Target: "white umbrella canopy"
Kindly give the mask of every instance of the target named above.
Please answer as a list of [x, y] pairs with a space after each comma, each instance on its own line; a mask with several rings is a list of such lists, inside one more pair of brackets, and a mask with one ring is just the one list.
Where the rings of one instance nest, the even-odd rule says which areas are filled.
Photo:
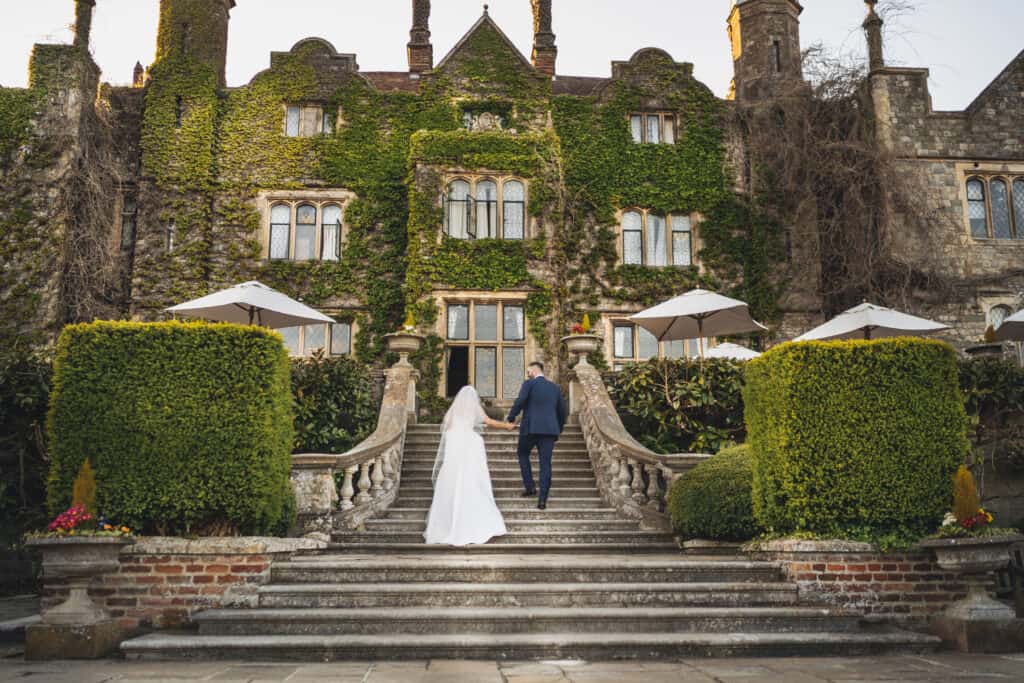
[[865, 302], [842, 313], [824, 324], [796, 337], [794, 341], [846, 339], [862, 339], [866, 340], [902, 336], [923, 336], [933, 334], [950, 328], [944, 324], [900, 312], [895, 310]]
[[248, 281], [188, 302], [164, 309], [174, 314], [217, 321], [244, 324], [256, 324], [274, 329], [309, 324], [335, 322], [331, 318], [279, 292], [256, 281]]
[[[748, 305], [744, 302], [702, 289], [695, 289], [636, 314], [628, 318], [651, 333], [661, 341], [692, 339], [702, 340], [704, 336], [721, 336], [762, 331], [768, 329], [750, 317]], [[703, 342], [701, 341], [701, 354], [703, 358]]]
[[736, 344], [726, 342], [718, 345], [708, 350], [705, 354], [705, 358], [716, 358], [736, 360], [750, 360], [759, 357], [761, 353]]
[[1022, 310], [1006, 318], [994, 332], [994, 338], [998, 341], [1024, 341], [1024, 308]]

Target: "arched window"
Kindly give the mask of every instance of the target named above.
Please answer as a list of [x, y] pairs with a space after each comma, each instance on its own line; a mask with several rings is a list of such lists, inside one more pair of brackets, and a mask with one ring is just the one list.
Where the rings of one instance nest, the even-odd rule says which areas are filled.
[[498, 203], [497, 198], [497, 185], [492, 181], [486, 180], [476, 183], [476, 224], [475, 237], [479, 239], [494, 238], [498, 237], [497, 210]]
[[524, 239], [525, 234], [525, 187], [520, 181], [505, 181], [503, 188], [503, 238], [508, 239]]
[[317, 208], [311, 204], [302, 204], [297, 207], [296, 216], [294, 255], [294, 260], [312, 260], [315, 256], [317, 219]]
[[269, 259], [287, 259], [289, 255], [291, 208], [284, 204], [277, 204], [272, 207], [271, 214], [271, 225]]
[[1012, 238], [1008, 187], [1003, 179], [993, 179], [990, 183], [990, 195], [993, 235], [996, 239], [1007, 239]]
[[336, 261], [340, 259], [341, 253], [342, 217], [342, 208], [335, 204], [330, 204], [323, 207], [322, 211], [321, 252], [321, 260]]
[[623, 264], [630, 264], [643, 265], [642, 215], [634, 211], [630, 211], [623, 214], [622, 223], [623, 255]]
[[972, 178], [967, 181], [968, 210], [972, 237], [981, 238], [988, 238], [988, 225], [985, 196], [985, 187], [983, 181], [978, 178]]
[[647, 257], [646, 264], [652, 266], [663, 266], [667, 265], [666, 223], [665, 217], [651, 213], [647, 217]]
[[455, 238], [466, 239], [468, 234], [470, 206], [469, 195], [469, 183], [461, 179], [450, 182], [445, 200], [445, 228], [448, 235]]
[[1011, 314], [1010, 308], [1004, 305], [997, 305], [990, 309], [989, 314], [989, 325], [996, 331]]
[[1024, 178], [1016, 178], [1013, 183], [1013, 200], [1015, 224], [1015, 234], [1018, 239], [1024, 239]]

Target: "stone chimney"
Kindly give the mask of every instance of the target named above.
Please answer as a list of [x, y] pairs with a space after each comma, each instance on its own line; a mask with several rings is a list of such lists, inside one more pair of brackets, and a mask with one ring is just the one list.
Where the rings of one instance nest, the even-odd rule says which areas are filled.
[[95, 0], [76, 0], [75, 7], [75, 28], [74, 47], [87, 51], [89, 46], [91, 27], [95, 4]]
[[144, 69], [140, 62], [137, 62], [133, 71], [133, 78], [132, 82], [134, 88], [140, 88], [144, 87], [145, 81], [145, 74]]
[[534, 42], [532, 54], [532, 61], [534, 66], [540, 73], [553, 77], [555, 73], [557, 50], [555, 42], [555, 35], [552, 30], [552, 0], [531, 0], [534, 23]]
[[410, 33], [410, 41], [407, 46], [409, 70], [412, 73], [420, 73], [431, 70], [433, 66], [433, 49], [430, 40], [429, 20], [431, 7], [430, 0], [413, 0], [413, 21]]
[[876, 12], [875, 6], [879, 0], [865, 0], [868, 10], [868, 15], [863, 24], [867, 39], [869, 59], [869, 68], [871, 72], [881, 69], [885, 67], [882, 32], [883, 20]]

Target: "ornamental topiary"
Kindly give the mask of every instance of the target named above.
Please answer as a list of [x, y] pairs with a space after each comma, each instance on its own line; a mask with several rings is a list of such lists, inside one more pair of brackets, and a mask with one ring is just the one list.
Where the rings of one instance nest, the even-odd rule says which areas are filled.
[[48, 485], [48, 502], [52, 515], [69, 506], [74, 476], [87, 456], [96, 470], [97, 504], [107, 516], [142, 532], [187, 533], [218, 529], [221, 533], [264, 533], [280, 525], [291, 491], [289, 480], [292, 445], [292, 416], [288, 358], [279, 334], [264, 329], [225, 324], [99, 322], [67, 326], [57, 342], [48, 423], [52, 463]]
[[960, 465], [953, 479], [953, 513], [957, 521], [962, 524], [966, 520], [977, 515], [980, 505], [976, 484], [973, 475], [965, 465]]
[[87, 512], [94, 517], [97, 515], [96, 502], [96, 481], [94, 472], [91, 466], [89, 458], [83, 460], [73, 484], [72, 495], [72, 506], [80, 506]]
[[967, 420], [957, 382], [957, 358], [951, 346], [934, 340], [900, 338], [870, 341], [810, 342], [784, 344], [747, 363], [744, 399], [748, 441], [753, 449], [753, 499], [756, 518], [770, 531], [782, 533], [805, 531], [834, 537], [871, 539], [894, 534], [919, 537], [935, 530], [951, 503], [950, 479], [968, 451]]
[[760, 528], [754, 517], [751, 497], [752, 475], [750, 446], [744, 444], [723, 449], [685, 474], [673, 484], [669, 496], [668, 506], [675, 532], [684, 539], [696, 538], [727, 541], [746, 541], [760, 533]]

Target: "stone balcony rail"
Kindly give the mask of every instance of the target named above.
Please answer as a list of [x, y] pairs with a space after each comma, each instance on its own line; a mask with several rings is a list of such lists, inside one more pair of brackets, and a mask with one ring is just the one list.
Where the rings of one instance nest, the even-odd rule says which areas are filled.
[[[366, 519], [376, 516], [389, 507], [397, 496], [400, 481], [402, 458], [407, 426], [415, 414], [415, 402], [417, 371], [404, 359], [385, 372], [386, 380], [376, 429], [368, 438], [343, 454], [293, 454], [291, 478], [296, 497], [297, 518], [295, 535], [327, 541], [333, 529], [357, 529]], [[343, 472], [340, 490], [335, 481], [335, 472]]]
[[671, 523], [667, 509], [667, 496], [673, 482], [685, 472], [711, 456], [704, 454], [681, 453], [677, 454], [657, 454], [641, 444], [628, 433], [621, 421], [598, 370], [588, 363], [584, 354], [570, 374], [570, 394], [573, 412], [578, 415], [601, 495], [623, 515], [640, 521], [643, 529], [670, 530]]

